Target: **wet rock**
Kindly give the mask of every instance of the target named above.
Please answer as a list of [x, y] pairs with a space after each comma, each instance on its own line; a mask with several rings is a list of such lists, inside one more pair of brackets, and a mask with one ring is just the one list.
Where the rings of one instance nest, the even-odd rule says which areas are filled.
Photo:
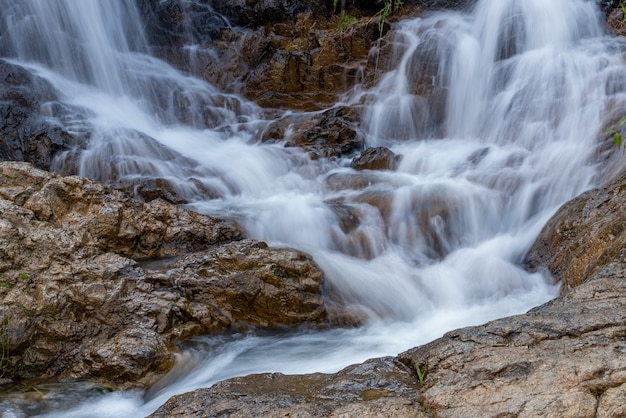
[[218, 11], [226, 16], [236, 25], [244, 27], [256, 27], [278, 22], [282, 22], [294, 19], [299, 13], [309, 13], [322, 14], [328, 12], [330, 8], [330, 3], [323, 0], [301, 0], [297, 1], [289, 0], [225, 0], [217, 3], [215, 6]]
[[[263, 243], [241, 239], [241, 230], [234, 224], [178, 208], [159, 199], [144, 204], [89, 180], [75, 176], [63, 177], [38, 169], [26, 163], [3, 162], [0, 168], [0, 315], [8, 336], [9, 357], [3, 360], [4, 377], [18, 379], [31, 377], [92, 378], [120, 387], [149, 385], [172, 366], [177, 342], [201, 333], [258, 327], [271, 328], [296, 325], [326, 326], [328, 316], [322, 296], [323, 275], [309, 256], [293, 250], [269, 248]], [[152, 258], [184, 255], [181, 259], [167, 258], [158, 263]]]
[[[532, 310], [526, 314], [502, 319], [480, 326], [453, 331], [430, 343], [410, 350], [393, 359], [384, 358], [349, 367], [338, 373], [329, 375], [317, 374], [294, 376], [275, 374], [255, 375], [226, 380], [209, 388], [173, 397], [151, 416], [156, 417], [184, 416], [188, 417], [219, 416], [227, 411], [229, 416], [303, 416], [312, 417], [345, 416], [373, 417], [384, 416], [490, 417], [503, 416], [527, 417], [546, 416], [573, 417], [623, 416], [626, 397], [626, 324], [626, 275], [614, 275], [610, 277], [597, 277], [579, 286], [567, 295]], [[416, 371], [416, 362], [425, 377], [421, 383]]]
[[267, 417], [299, 416], [306, 417], [337, 417], [341, 416], [380, 417], [428, 417], [419, 404], [412, 400], [418, 397], [416, 384], [412, 375], [403, 368], [398, 367], [391, 358], [384, 358], [349, 367], [334, 375], [316, 374], [297, 376], [288, 376], [277, 373], [256, 375], [232, 379], [217, 384], [209, 389], [200, 389], [194, 392], [173, 397], [149, 417], [182, 417], [221, 416], [225, 414], [232, 417], [262, 416]]
[[626, 199], [626, 178], [622, 177], [606, 187], [588, 191], [563, 205], [548, 222], [526, 256], [525, 264], [531, 271], [547, 270], [557, 282], [561, 282], [563, 291], [566, 291], [581, 284], [600, 268], [615, 260], [622, 262], [626, 261], [624, 251], [626, 244], [626, 215], [623, 210]]
[[619, 36], [626, 36], [626, 17], [622, 9], [616, 6], [615, 8], [607, 10], [607, 26], [612, 33]]
[[621, 2], [620, 0], [595, 0], [596, 3], [600, 6], [601, 10], [605, 12], [607, 14], [613, 10], [617, 8], [619, 8], [619, 6]]
[[351, 163], [351, 167], [357, 170], [395, 170], [400, 162], [401, 158], [386, 147], [377, 147], [373, 148], [369, 148], [361, 152], [360, 156], [353, 159]]
[[320, 113], [297, 115], [295, 117], [287, 116], [271, 123], [262, 134], [263, 141], [284, 141], [286, 147], [301, 147], [308, 151], [312, 159], [337, 157], [348, 155], [362, 148], [364, 139], [358, 129], [356, 121], [359, 109], [342, 107], [336, 107]]
[[[214, 306], [227, 315], [227, 326], [248, 326], [272, 327], [304, 324], [323, 324], [327, 317], [321, 289], [323, 276], [310, 257], [296, 250], [284, 249], [269, 250], [267, 244], [255, 241], [245, 240], [221, 246], [210, 251], [188, 255], [176, 262], [177, 268], [169, 272], [169, 278], [177, 288], [183, 289], [191, 295], [192, 311], [200, 313], [199, 321], [204, 323], [201, 312], [206, 307]], [[205, 329], [211, 329], [214, 325], [206, 324]]]
[[[297, 20], [267, 29], [259, 29], [253, 32], [234, 32], [226, 34], [230, 37], [228, 50], [218, 49], [218, 58], [208, 63], [203, 74], [205, 79], [217, 84], [228, 82], [231, 87], [235, 87], [247, 98], [255, 101], [264, 107], [288, 109], [315, 110], [329, 107], [336, 102], [340, 94], [364, 80], [368, 55], [372, 44], [380, 35], [376, 23], [365, 19], [342, 31], [337, 30], [337, 23], [325, 17], [301, 14]], [[231, 79], [226, 81], [222, 70], [226, 61]]]
[[[67, 108], [52, 105], [57, 99], [55, 90], [45, 80], [31, 74], [25, 68], [0, 60], [0, 139], [0, 161], [28, 161], [43, 169], [49, 168], [55, 154], [70, 147], [76, 142], [75, 138], [62, 128], [60, 118], [67, 116]], [[44, 106], [48, 108], [47, 115], [44, 111]]]

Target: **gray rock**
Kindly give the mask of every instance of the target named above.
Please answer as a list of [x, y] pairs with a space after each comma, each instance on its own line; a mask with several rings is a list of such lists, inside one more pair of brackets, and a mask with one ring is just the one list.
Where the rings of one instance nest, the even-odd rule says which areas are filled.
[[[491, 417], [528, 417], [547, 416], [570, 417], [623, 417], [626, 410], [626, 279], [623, 275], [588, 281], [564, 296], [524, 314], [451, 332], [429, 344], [409, 350], [394, 359], [384, 358], [349, 367], [339, 373], [328, 375], [317, 374], [296, 376], [273, 374], [254, 375], [227, 380], [209, 388], [173, 397], [151, 416], [162, 417], [272, 416], [326, 417], [331, 416], [378, 417], [382, 416]], [[422, 383], [416, 375], [415, 362], [426, 376]]]

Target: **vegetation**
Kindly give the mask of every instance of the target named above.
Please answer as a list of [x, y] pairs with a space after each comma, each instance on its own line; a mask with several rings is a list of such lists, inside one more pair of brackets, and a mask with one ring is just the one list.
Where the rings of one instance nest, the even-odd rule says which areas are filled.
[[416, 361], [415, 360], [414, 364], [417, 375], [420, 383], [423, 383], [425, 379], [426, 375], [426, 372], [421, 370], [419, 363]]
[[377, 0], [378, 3], [383, 5], [381, 10], [374, 16], [378, 18], [379, 35], [378, 44], [378, 49], [374, 73], [375, 78], [378, 71], [379, 60], [380, 56], [380, 47], [385, 25], [388, 23], [389, 16], [400, 11], [404, 4], [402, 0]]
[[359, 20], [355, 17], [348, 14], [344, 11], [342, 10], [339, 16], [338, 25], [338, 29], [341, 33], [342, 32], [354, 24]]
[[379, 28], [380, 38], [383, 34], [384, 26], [388, 21], [389, 17], [393, 14], [399, 12], [404, 5], [402, 0], [377, 0], [378, 4], [382, 4], [382, 9], [374, 16], [379, 18]]
[[626, 116], [624, 116], [618, 121], [617, 125], [617, 129], [609, 129], [604, 132], [609, 133], [613, 135], [613, 140], [615, 144], [618, 148], [621, 148], [623, 143], [623, 138], [621, 133], [619, 129], [625, 124], [626, 124]]

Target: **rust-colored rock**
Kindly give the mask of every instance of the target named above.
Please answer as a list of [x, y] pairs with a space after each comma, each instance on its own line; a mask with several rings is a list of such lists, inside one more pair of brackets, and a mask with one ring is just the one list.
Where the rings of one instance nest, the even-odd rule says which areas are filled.
[[357, 170], [395, 170], [400, 162], [401, 158], [388, 148], [384, 147], [375, 147], [373, 148], [369, 148], [361, 152], [360, 156], [353, 159], [351, 163], [351, 167]]

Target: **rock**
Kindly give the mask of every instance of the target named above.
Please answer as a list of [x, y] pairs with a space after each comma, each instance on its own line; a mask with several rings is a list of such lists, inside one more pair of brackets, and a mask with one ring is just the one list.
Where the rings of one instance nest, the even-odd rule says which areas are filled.
[[601, 10], [607, 14], [613, 10], [617, 8], [619, 8], [619, 6], [621, 2], [620, 0], [595, 0], [596, 3], [600, 6]]
[[622, 9], [618, 7], [612, 8], [614, 9], [607, 10], [607, 26], [611, 32], [615, 35], [622, 36], [626, 36], [626, 25], [624, 13]]
[[605, 188], [591, 190], [564, 204], [548, 222], [527, 254], [524, 262], [526, 267], [532, 271], [547, 269], [556, 282], [562, 282], [562, 290], [566, 291], [584, 282], [592, 274], [600, 268], [615, 260], [621, 262], [625, 261], [623, 249], [626, 243], [626, 214], [622, 209], [626, 201], [626, 177], [622, 177]]
[[229, 18], [234, 25], [245, 27], [256, 27], [278, 22], [282, 22], [294, 19], [298, 14], [307, 13], [323, 14], [329, 11], [329, 2], [322, 0], [228, 0], [219, 2], [215, 5], [216, 10]]
[[[176, 288], [183, 289], [191, 295], [192, 311], [199, 313], [198, 321], [204, 322], [201, 311], [207, 307], [218, 307], [218, 311], [227, 313], [227, 327], [245, 326], [271, 327], [297, 325], [305, 323], [323, 325], [327, 319], [327, 315], [322, 294], [322, 273], [316, 266], [310, 257], [296, 250], [284, 249], [269, 250], [267, 244], [255, 241], [245, 240], [221, 246], [209, 251], [183, 256], [176, 264], [177, 268], [169, 272], [169, 278]], [[208, 330], [213, 330], [214, 325], [209, 323], [203, 326]]]
[[295, 416], [304, 417], [414, 417], [418, 418], [427, 416], [419, 404], [413, 400], [419, 397], [414, 377], [404, 367], [398, 367], [390, 357], [369, 361], [363, 364], [349, 367], [334, 375], [316, 374], [297, 376], [288, 376], [277, 373], [254, 375], [222, 381], [209, 389], [200, 389], [193, 392], [173, 397], [149, 417], [188, 417], [215, 416], [246, 417], [254, 416], [273, 417]]
[[241, 230], [234, 224], [178, 208], [159, 199], [144, 204], [89, 180], [75, 176], [63, 177], [38, 169], [26, 163], [2, 162], [0, 169], [0, 317], [7, 331], [9, 355], [3, 362], [3, 376], [16, 380], [32, 377], [93, 378], [120, 387], [148, 386], [173, 365], [176, 343], [198, 334], [216, 331], [239, 330], [251, 327], [274, 328], [296, 325], [325, 326], [331, 323], [322, 294], [323, 275], [309, 256], [295, 250], [270, 248], [264, 243], [241, 239]]
[[[208, 388], [173, 397], [151, 416], [156, 417], [183, 416], [187, 417], [218, 416], [227, 412], [229, 416], [297, 416], [316, 417], [339, 416], [377, 417], [381, 416], [494, 417], [525, 417], [548, 416], [571, 417], [620, 417], [625, 413], [626, 391], [626, 275], [607, 277], [595, 277], [565, 295], [525, 314], [502, 319], [479, 326], [453, 331], [430, 343], [410, 350], [393, 359], [384, 358], [349, 367], [339, 373], [327, 375], [317, 374], [294, 376], [265, 374], [229, 379]], [[423, 382], [417, 376], [415, 362], [425, 375]]]
[[269, 124], [261, 135], [264, 141], [268, 142], [279, 141], [284, 141], [286, 147], [303, 147], [313, 159], [338, 157], [348, 155], [362, 148], [363, 144], [363, 138], [355, 122], [358, 115], [358, 108], [340, 107], [335, 107], [320, 113], [302, 114], [293, 116], [288, 115]]
[[377, 147], [373, 148], [369, 148], [361, 152], [360, 156], [353, 159], [351, 163], [351, 167], [357, 170], [395, 170], [400, 162], [401, 158], [386, 147]]
[[70, 147], [76, 143], [76, 138], [68, 133], [62, 126], [60, 119], [67, 117], [71, 113], [79, 113], [57, 103], [56, 93], [50, 84], [41, 78], [31, 74], [22, 67], [0, 60], [0, 138], [0, 161], [28, 161], [43, 169], [48, 169], [55, 154]]
[[[136, 259], [174, 256], [201, 249], [222, 242], [228, 242], [241, 237], [241, 231], [233, 224], [175, 207], [159, 199], [143, 204], [121, 193], [84, 178], [75, 176], [62, 177], [34, 168], [26, 163], [0, 163], [0, 196], [16, 205], [23, 222], [41, 223], [42, 227], [49, 227], [52, 235], [58, 235], [57, 239], [48, 241], [50, 253], [32, 254], [41, 249], [36, 244], [30, 249], [28, 240], [22, 239], [20, 243], [22, 248], [10, 258], [14, 264], [25, 264], [34, 258], [38, 260], [40, 268], [48, 268], [55, 253], [67, 254], [80, 248], [84, 251], [97, 252], [113, 252], [122, 256]], [[3, 216], [7, 221], [16, 216], [9, 211]], [[14, 225], [21, 224], [15, 219]], [[62, 242], [60, 249], [55, 247]]]

